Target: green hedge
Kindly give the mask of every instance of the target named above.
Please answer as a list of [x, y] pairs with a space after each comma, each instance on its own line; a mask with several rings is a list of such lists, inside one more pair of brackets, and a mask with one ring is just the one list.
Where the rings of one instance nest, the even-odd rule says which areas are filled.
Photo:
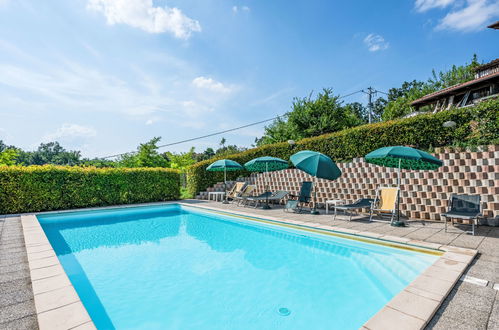
[[178, 199], [180, 195], [180, 176], [178, 171], [169, 169], [157, 168], [110, 168], [100, 169], [93, 167], [69, 167], [44, 165], [46, 166], [0, 166], [0, 214], [7, 214], [101, 206], [161, 201]]
[[[242, 164], [254, 158], [262, 156], [272, 156], [287, 159], [296, 152], [302, 150], [312, 150], [321, 152], [329, 156], [336, 161], [349, 161], [354, 158], [363, 156], [379, 147], [398, 145], [409, 145], [426, 150], [436, 147], [452, 145], [482, 145], [499, 143], [499, 99], [494, 99], [469, 108], [452, 109], [434, 114], [425, 114], [414, 117], [360, 126], [333, 133], [298, 141], [294, 147], [290, 147], [287, 143], [280, 143], [268, 145], [231, 155], [227, 157]], [[187, 186], [190, 193], [195, 194], [218, 182], [223, 181], [223, 172], [206, 172], [206, 167], [220, 157], [193, 164], [187, 171]], [[250, 174], [243, 172], [228, 172], [228, 179], [234, 179], [239, 176]], [[447, 121], [453, 121], [457, 124], [455, 128], [443, 128], [442, 124]]]

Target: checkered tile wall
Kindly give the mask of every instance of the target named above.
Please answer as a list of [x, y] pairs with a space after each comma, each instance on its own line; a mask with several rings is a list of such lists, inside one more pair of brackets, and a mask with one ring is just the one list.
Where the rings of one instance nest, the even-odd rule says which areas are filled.
[[[417, 171], [401, 170], [401, 212], [411, 218], [417, 219], [440, 220], [439, 214], [446, 211], [449, 197], [452, 193], [465, 194], [480, 194], [483, 205], [483, 216], [492, 217], [499, 215], [499, 145], [494, 145], [478, 152], [463, 151], [458, 152], [447, 149], [438, 150], [434, 155], [444, 162], [444, 166], [435, 171]], [[322, 204], [329, 199], [340, 199], [351, 202], [359, 198], [374, 198], [376, 187], [396, 185], [397, 170], [378, 166], [366, 163], [361, 157], [350, 162], [337, 164], [344, 174], [334, 182], [321, 179], [317, 180], [317, 195], [318, 203]], [[281, 190], [286, 190], [296, 194], [302, 181], [313, 181], [314, 178], [296, 169], [287, 170], [257, 175], [256, 180], [258, 193], [264, 191], [266, 182], [268, 182], [270, 191]]]

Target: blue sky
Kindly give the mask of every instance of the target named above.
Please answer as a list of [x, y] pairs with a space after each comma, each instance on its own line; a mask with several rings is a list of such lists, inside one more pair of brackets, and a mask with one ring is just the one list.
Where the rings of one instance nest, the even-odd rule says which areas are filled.
[[[156, 136], [162, 136], [162, 143], [169, 143], [273, 117], [289, 110], [293, 97], [307, 95], [324, 87], [332, 87], [337, 94], [345, 94], [370, 86], [384, 91], [406, 80], [427, 79], [433, 68], [440, 70], [468, 61], [475, 52], [485, 63], [498, 57], [499, 32], [484, 27], [499, 19], [499, 3], [495, 0], [433, 0], [349, 1], [177, 0], [165, 1], [137, 0], [0, 0], [0, 140], [32, 150], [42, 142], [58, 140], [68, 149], [80, 149], [86, 157], [103, 156], [133, 150], [138, 144]], [[262, 125], [223, 135], [229, 143], [248, 146], [264, 131]], [[195, 142], [171, 147], [171, 151], [185, 151], [193, 144], [198, 152], [218, 145], [221, 135]], [[357, 95], [345, 100], [365, 102], [365, 96]]]

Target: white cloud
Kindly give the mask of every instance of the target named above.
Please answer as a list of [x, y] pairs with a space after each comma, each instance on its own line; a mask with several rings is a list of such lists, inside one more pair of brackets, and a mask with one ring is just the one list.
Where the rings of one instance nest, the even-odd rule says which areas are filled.
[[236, 14], [239, 12], [249, 12], [250, 10], [251, 9], [247, 6], [234, 6], [232, 7], [232, 11], [235, 15]]
[[203, 76], [200, 76], [193, 79], [192, 83], [195, 87], [209, 90], [220, 93], [227, 93], [231, 92], [231, 89], [220, 82], [216, 81], [215, 80], [211, 78], [207, 78]]
[[97, 134], [96, 130], [92, 127], [84, 126], [76, 124], [65, 123], [54, 132], [45, 135], [42, 140], [47, 142], [54, 141], [62, 139], [87, 138], [96, 136]]
[[436, 28], [438, 30], [449, 30], [472, 31], [482, 29], [495, 18], [499, 17], [499, 1], [494, 0], [490, 1], [484, 0], [468, 0], [465, 6], [449, 13], [440, 21]]
[[454, 0], [416, 0], [415, 3], [415, 7], [418, 12], [424, 12], [431, 9], [436, 8], [444, 8], [454, 3], [456, 1]]
[[382, 36], [375, 34], [371, 33], [364, 38], [364, 42], [366, 46], [367, 46], [369, 51], [374, 52], [387, 49], [389, 47], [389, 43], [385, 41], [385, 40]]
[[122, 23], [138, 28], [150, 33], [162, 33], [167, 32], [171, 33], [177, 38], [184, 39], [188, 39], [192, 33], [201, 31], [201, 26], [199, 22], [184, 15], [180, 9], [167, 7], [153, 7], [153, 0], [89, 0], [87, 7], [89, 9], [103, 13], [106, 17], [108, 24], [112, 25]]
[[[190, 131], [185, 128], [194, 129], [208, 128], [218, 121], [221, 115], [220, 109], [224, 109], [235, 93], [239, 89], [238, 85], [225, 85], [207, 77], [203, 77], [187, 62], [164, 53], [146, 52], [137, 56], [145, 63], [136, 60], [136, 66], [129, 65], [128, 70], [112, 71], [105, 67], [84, 65], [57, 54], [46, 59], [39, 56], [35, 56], [0, 39], [0, 54], [16, 58], [17, 62], [5, 61], [0, 64], [0, 127], [7, 129], [15, 122], [44, 120], [49, 118], [49, 132], [39, 126], [30, 136], [32, 147], [36, 147], [44, 136], [44, 141], [56, 139], [67, 148], [75, 148], [81, 150], [86, 144], [95, 146], [94, 150], [89, 150], [85, 155], [103, 155], [115, 152], [116, 145], [123, 142], [117, 135], [130, 129], [129, 123], [140, 123], [132, 127], [151, 131], [159, 129], [159, 124], [174, 128], [170, 131], [165, 131], [165, 138], [172, 139]], [[69, 132], [71, 127], [61, 125], [67, 123], [91, 126], [97, 131], [98, 135], [94, 137], [77, 137]], [[75, 121], [82, 116], [88, 119], [100, 118], [94, 122], [81, 122]], [[4, 132], [0, 132], [0, 138], [7, 139]], [[200, 78], [196, 80], [197, 86], [193, 81], [194, 76]], [[103, 58], [106, 53], [101, 51]]]
[[162, 120], [161, 119], [160, 117], [154, 117], [149, 119], [144, 123], [147, 125], [152, 125]]

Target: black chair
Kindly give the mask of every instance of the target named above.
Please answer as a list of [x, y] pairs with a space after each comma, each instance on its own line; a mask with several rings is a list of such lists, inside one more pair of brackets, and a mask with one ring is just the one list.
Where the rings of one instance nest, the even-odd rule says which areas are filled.
[[441, 216], [445, 218], [445, 232], [447, 232], [447, 223], [449, 218], [451, 221], [451, 225], [454, 225], [454, 219], [459, 219], [470, 220], [472, 228], [471, 233], [473, 236], [475, 233], [475, 225], [479, 226], [478, 225], [478, 218], [482, 216], [481, 211], [481, 200], [480, 195], [452, 194], [450, 198], [448, 212], [441, 214]]
[[369, 209], [370, 213], [370, 221], [373, 221], [371, 220], [372, 212], [372, 206], [374, 202], [374, 199], [362, 198], [351, 204], [347, 204], [335, 206], [335, 210], [333, 220], [336, 220], [337, 210], [341, 210], [345, 212], [350, 211], [349, 216], [350, 214], [349, 221], [351, 221], [353, 213], [353, 211], [358, 210], [365, 209]]
[[289, 194], [289, 198], [285, 206], [284, 211], [291, 211], [300, 213], [302, 210], [302, 204], [311, 202], [312, 194], [313, 183], [309, 181], [304, 181], [301, 186], [299, 195], [295, 195]]

